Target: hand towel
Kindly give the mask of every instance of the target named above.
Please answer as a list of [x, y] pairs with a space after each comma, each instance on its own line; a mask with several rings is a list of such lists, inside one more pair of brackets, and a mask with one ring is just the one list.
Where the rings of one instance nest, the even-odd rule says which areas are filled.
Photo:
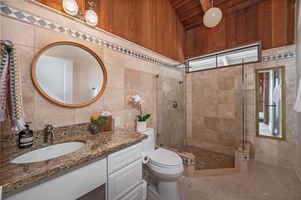
[[301, 112], [301, 76], [300, 78], [299, 85], [297, 95], [296, 101], [294, 106], [294, 110], [298, 112]]
[[11, 44], [10, 46], [6, 45], [4, 41], [1, 41], [1, 56], [0, 79], [0, 121], [6, 120], [9, 115], [11, 122], [11, 130], [20, 130], [24, 129], [24, 120], [25, 116], [23, 106], [21, 88], [21, 77], [17, 54], [15, 45]]
[[281, 98], [281, 85], [279, 84], [280, 85], [276, 85], [273, 90], [272, 101], [277, 104], [278, 103], [280, 102]]

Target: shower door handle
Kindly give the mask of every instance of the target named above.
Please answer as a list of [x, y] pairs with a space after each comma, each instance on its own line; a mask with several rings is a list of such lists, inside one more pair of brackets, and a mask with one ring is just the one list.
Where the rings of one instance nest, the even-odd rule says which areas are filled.
[[173, 101], [173, 108], [177, 108], [178, 106], [178, 105], [177, 101]]

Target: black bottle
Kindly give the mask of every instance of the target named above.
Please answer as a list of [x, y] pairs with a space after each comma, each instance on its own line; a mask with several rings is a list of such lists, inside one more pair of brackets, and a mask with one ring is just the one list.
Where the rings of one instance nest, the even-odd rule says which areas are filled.
[[32, 146], [33, 144], [33, 131], [29, 129], [29, 123], [31, 122], [26, 122], [25, 127], [27, 128], [19, 132], [19, 147], [20, 149], [24, 149]]

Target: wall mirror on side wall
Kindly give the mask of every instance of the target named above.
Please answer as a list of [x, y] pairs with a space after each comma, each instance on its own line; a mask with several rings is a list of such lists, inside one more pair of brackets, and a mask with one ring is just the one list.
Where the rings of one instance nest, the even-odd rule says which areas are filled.
[[82, 45], [71, 42], [58, 42], [49, 45], [42, 49], [36, 56], [33, 61], [31, 71], [32, 80], [39, 91], [42, 95], [51, 101], [60, 105], [70, 107], [78, 107], [90, 104], [98, 99], [103, 93], [105, 89], [107, 81], [107, 75], [105, 67], [100, 58], [90, 49]]
[[256, 94], [256, 136], [259, 137], [274, 139], [279, 140], [286, 140], [286, 133], [285, 128], [286, 124], [285, 113], [285, 66], [280, 66], [278, 67], [259, 69], [255, 69], [256, 82], [256, 86], [255, 90]]

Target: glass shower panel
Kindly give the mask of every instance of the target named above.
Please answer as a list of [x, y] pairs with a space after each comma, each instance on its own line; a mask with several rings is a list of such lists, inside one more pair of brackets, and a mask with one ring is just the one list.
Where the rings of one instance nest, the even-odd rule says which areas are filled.
[[157, 75], [157, 139], [157, 145], [161, 145], [177, 149], [179, 149], [185, 146], [186, 140], [185, 141], [186, 136], [185, 99], [185, 73], [183, 72], [170, 69], [160, 66], [158, 66]]

